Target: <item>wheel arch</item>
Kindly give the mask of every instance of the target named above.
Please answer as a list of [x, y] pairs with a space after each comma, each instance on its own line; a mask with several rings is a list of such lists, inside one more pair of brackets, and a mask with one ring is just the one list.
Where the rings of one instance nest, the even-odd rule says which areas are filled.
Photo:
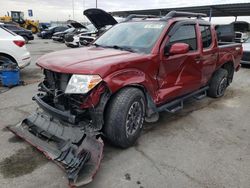
[[[111, 94], [111, 95], [107, 103], [109, 103], [109, 102], [111, 98], [112, 97], [119, 92], [121, 92], [123, 89], [128, 88], [136, 88], [140, 90], [144, 94], [146, 106], [145, 111], [146, 109], [146, 114], [148, 117], [152, 115], [154, 113], [155, 113], [156, 106], [155, 105], [152, 97], [145, 86], [143, 84], [137, 83], [130, 83], [132, 84], [124, 85], [126, 86], [120, 88]], [[106, 108], [108, 105], [105, 106], [105, 110], [106, 112]]]
[[234, 76], [234, 65], [233, 61], [228, 61], [224, 63], [221, 67], [223, 69], [227, 70], [228, 74], [228, 80], [229, 84], [228, 82], [229, 85], [232, 81]]
[[15, 58], [8, 54], [0, 52], [0, 58], [2, 56], [8, 58], [17, 64], [17, 62]]

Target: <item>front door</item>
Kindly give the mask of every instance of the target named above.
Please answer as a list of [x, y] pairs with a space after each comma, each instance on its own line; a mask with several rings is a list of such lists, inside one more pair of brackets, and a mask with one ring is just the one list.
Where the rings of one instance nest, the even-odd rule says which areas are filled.
[[[175, 28], [175, 26], [171, 29], [175, 31], [171, 36], [167, 37], [163, 43], [163, 47], [161, 47], [161, 60], [159, 72], [158, 77], [159, 88], [158, 97], [158, 104], [166, 102], [176, 97], [184, 95], [193, 91], [199, 89], [201, 83], [202, 77], [202, 65], [200, 62], [200, 52], [201, 47], [197, 39], [199, 28], [196, 23], [191, 23], [185, 24], [178, 24]], [[185, 54], [169, 55], [164, 54], [164, 46], [170, 46], [175, 43], [184, 43], [188, 44], [190, 48], [189, 52]]]

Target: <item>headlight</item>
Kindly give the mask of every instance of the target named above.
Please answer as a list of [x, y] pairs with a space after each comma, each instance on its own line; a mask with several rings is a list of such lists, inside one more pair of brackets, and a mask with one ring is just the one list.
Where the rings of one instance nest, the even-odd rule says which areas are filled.
[[73, 75], [70, 80], [67, 86], [65, 93], [68, 94], [84, 94], [88, 92], [92, 89], [103, 80], [102, 79], [99, 75]]

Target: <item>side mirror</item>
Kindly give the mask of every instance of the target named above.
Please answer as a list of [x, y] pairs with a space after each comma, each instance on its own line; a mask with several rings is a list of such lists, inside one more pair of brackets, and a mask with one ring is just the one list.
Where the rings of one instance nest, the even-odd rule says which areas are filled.
[[189, 45], [185, 43], [176, 43], [170, 46], [171, 47], [167, 46], [165, 48], [165, 55], [171, 55], [184, 54], [189, 52]]

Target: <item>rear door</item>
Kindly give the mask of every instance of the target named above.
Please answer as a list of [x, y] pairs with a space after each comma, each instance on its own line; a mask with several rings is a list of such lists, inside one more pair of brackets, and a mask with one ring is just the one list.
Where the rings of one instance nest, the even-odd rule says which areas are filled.
[[[159, 85], [158, 102], [162, 103], [191, 92], [200, 88], [202, 77], [202, 64], [199, 63], [200, 59], [200, 44], [198, 43], [197, 36], [199, 36], [199, 31], [198, 24], [188, 21], [190, 22], [184, 22], [176, 23], [168, 33], [166, 38], [161, 49], [161, 59], [159, 72], [158, 79]], [[190, 48], [189, 52], [185, 54], [173, 55], [164, 55], [164, 47], [168, 46], [169, 49], [174, 43], [184, 43], [189, 44]]]
[[215, 38], [215, 34], [213, 35], [211, 34], [216, 32], [212, 32], [212, 29], [210, 25], [204, 25], [200, 24], [199, 27], [201, 35], [201, 39], [202, 45], [201, 43], [202, 51], [200, 58], [199, 64], [201, 64], [202, 68], [202, 81], [201, 79], [202, 85], [206, 85], [207, 83], [210, 79], [216, 67], [216, 66], [218, 59], [218, 55], [219, 55], [217, 46]]

